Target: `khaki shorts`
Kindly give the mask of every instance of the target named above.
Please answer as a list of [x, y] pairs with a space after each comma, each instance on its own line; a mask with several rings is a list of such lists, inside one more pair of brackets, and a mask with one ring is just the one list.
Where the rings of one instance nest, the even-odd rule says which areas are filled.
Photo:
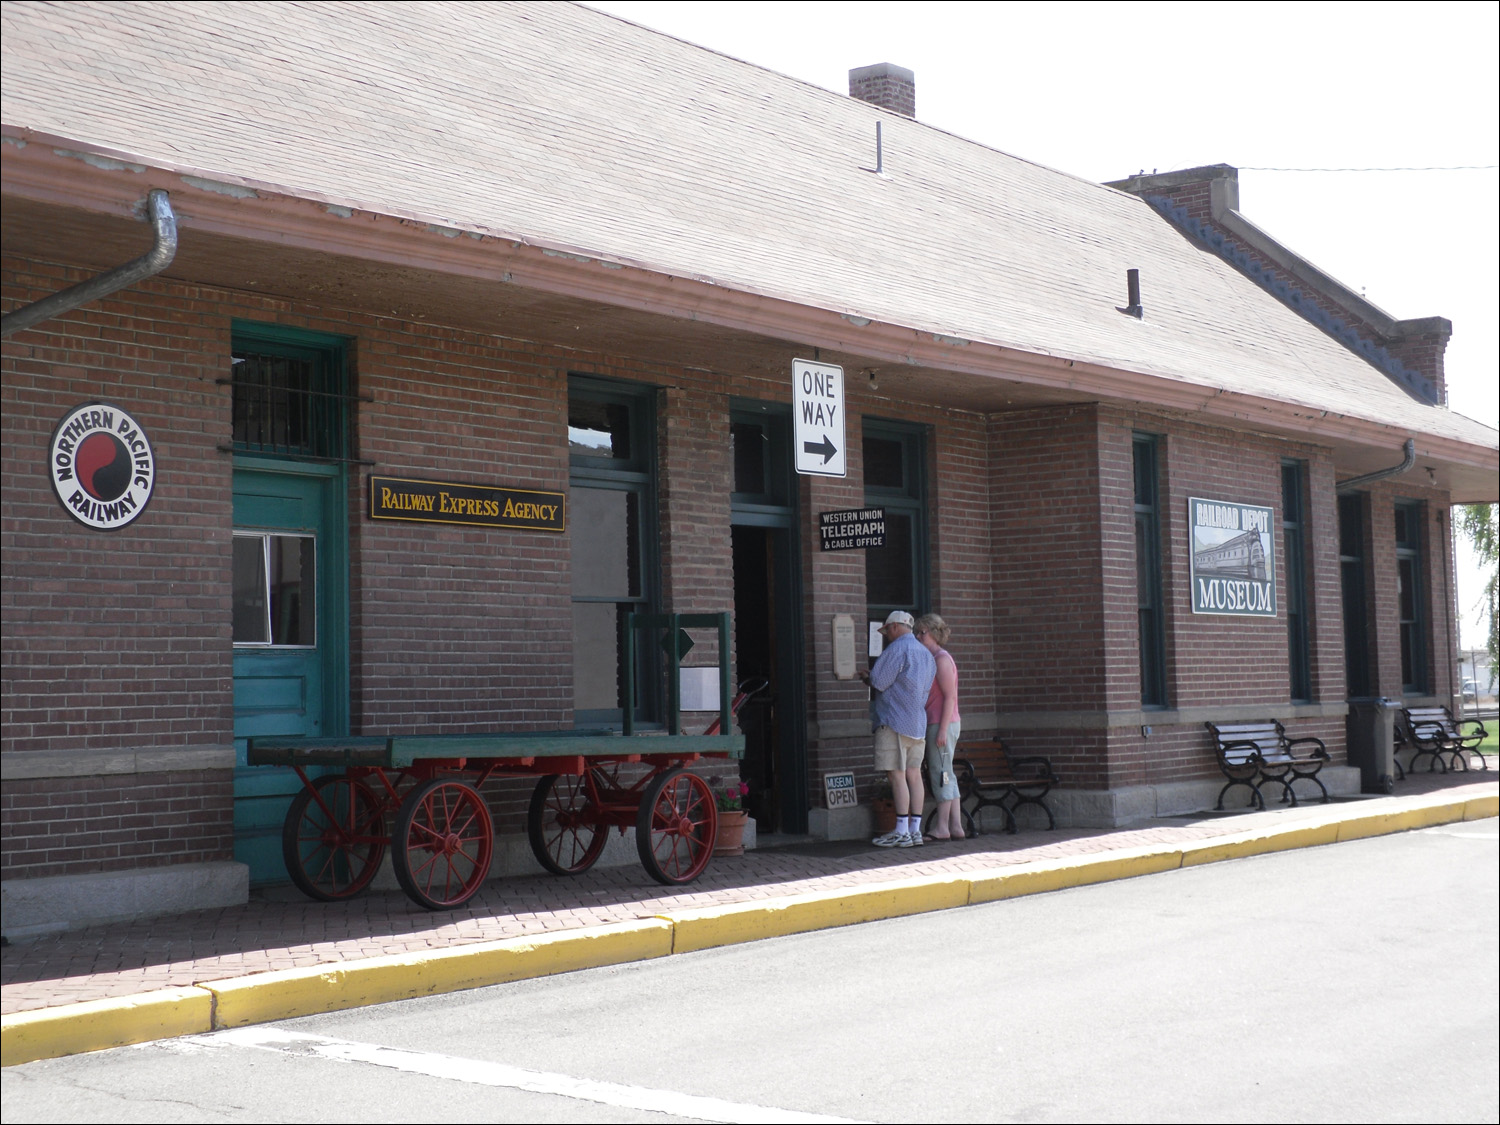
[[874, 738], [875, 756], [875, 769], [882, 771], [890, 771], [920, 768], [926, 749], [926, 738], [911, 737], [900, 734], [888, 726], [881, 726], [876, 730]]

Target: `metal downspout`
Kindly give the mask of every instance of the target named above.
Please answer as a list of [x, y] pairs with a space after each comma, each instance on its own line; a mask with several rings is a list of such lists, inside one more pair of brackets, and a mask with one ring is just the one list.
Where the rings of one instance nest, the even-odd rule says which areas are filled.
[[1339, 482], [1336, 486], [1336, 493], [1344, 493], [1373, 482], [1405, 473], [1413, 467], [1416, 459], [1414, 439], [1408, 438], [1403, 445], [1404, 460], [1398, 465]]
[[155, 244], [148, 253], [98, 276], [68, 288], [0, 317], [0, 337], [5, 337], [149, 278], [167, 268], [174, 259], [177, 246], [176, 222], [167, 190], [153, 188], [148, 194], [148, 212], [155, 231]]

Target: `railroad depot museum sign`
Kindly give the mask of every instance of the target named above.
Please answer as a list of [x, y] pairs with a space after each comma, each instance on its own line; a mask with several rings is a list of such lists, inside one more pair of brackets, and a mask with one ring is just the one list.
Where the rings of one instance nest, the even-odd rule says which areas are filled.
[[371, 520], [394, 520], [561, 532], [565, 530], [565, 496], [561, 493], [528, 491], [432, 481], [370, 476], [368, 482]]
[[819, 512], [820, 548], [824, 551], [885, 547], [886, 510], [882, 507], [853, 510], [840, 510]]
[[1194, 613], [1275, 617], [1276, 613], [1271, 508], [1216, 500], [1193, 498], [1188, 500], [1190, 529], [1192, 609]]
[[73, 408], [57, 423], [49, 443], [48, 473], [54, 492], [65, 510], [77, 521], [97, 530], [111, 531], [125, 527], [144, 511], [155, 489], [156, 469], [153, 451], [143, 426], [121, 407], [93, 401]]

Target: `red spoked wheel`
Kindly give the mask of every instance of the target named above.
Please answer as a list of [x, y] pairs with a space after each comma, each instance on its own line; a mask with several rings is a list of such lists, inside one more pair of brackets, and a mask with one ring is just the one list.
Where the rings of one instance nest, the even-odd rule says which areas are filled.
[[292, 882], [305, 894], [319, 901], [336, 901], [355, 897], [367, 888], [380, 866], [387, 844], [381, 803], [372, 790], [361, 780], [340, 775], [320, 778], [313, 782], [313, 790], [304, 788], [294, 797], [283, 825], [282, 842], [284, 862]]
[[420, 905], [430, 910], [457, 907], [476, 894], [489, 874], [493, 849], [493, 827], [487, 803], [470, 784], [451, 778], [434, 778], [415, 787], [402, 802], [392, 836], [394, 872], [405, 893]]
[[577, 874], [589, 869], [598, 859], [607, 841], [607, 829], [598, 821], [598, 811], [591, 800], [586, 777], [570, 775], [549, 775], [539, 779], [531, 798], [527, 817], [528, 840], [535, 856], [545, 869], [557, 875]]
[[659, 882], [671, 885], [692, 882], [706, 868], [713, 850], [717, 826], [717, 810], [714, 796], [704, 780], [686, 770], [678, 769], [660, 773], [647, 784], [637, 817], [636, 837], [639, 856], [647, 872]]

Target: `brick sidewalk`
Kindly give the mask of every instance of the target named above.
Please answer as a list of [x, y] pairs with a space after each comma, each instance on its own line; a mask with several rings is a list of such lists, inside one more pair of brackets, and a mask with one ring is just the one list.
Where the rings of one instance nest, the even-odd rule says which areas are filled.
[[[698, 882], [676, 891], [653, 882], [639, 866], [602, 869], [571, 878], [543, 875], [495, 880], [461, 909], [438, 913], [423, 911], [398, 891], [374, 892], [347, 903], [314, 903], [288, 887], [253, 892], [247, 905], [90, 929], [6, 946], [0, 956], [0, 1011], [9, 1014], [87, 1000], [112, 998], [279, 969], [340, 963], [653, 916], [662, 910], [751, 901], [922, 875], [984, 871], [1033, 861], [1105, 853], [1144, 845], [1205, 840], [1318, 814], [1326, 806], [1310, 804], [1293, 809], [1169, 818], [1122, 830], [1027, 831], [904, 850], [879, 850], [854, 842], [820, 843], [765, 849], [713, 862]], [[1393, 801], [1442, 791], [1456, 798], [1494, 794], [1500, 783], [1491, 773], [1421, 774], [1401, 784]]]

